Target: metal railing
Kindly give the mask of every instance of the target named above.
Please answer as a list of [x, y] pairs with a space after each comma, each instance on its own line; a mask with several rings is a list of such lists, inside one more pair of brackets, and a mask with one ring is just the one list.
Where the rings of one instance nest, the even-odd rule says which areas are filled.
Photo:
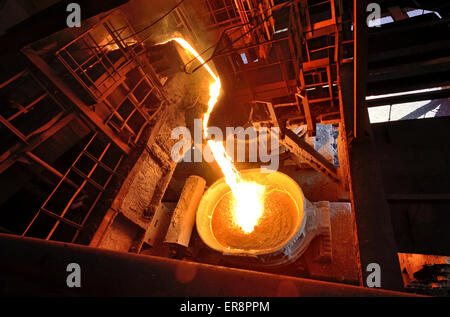
[[[50, 222], [51, 226], [45, 239], [50, 241], [61, 223], [73, 228], [75, 232], [70, 242], [74, 243], [80, 233], [84, 228], [92, 212], [117, 170], [124, 157], [123, 153], [118, 154], [119, 150], [114, 150], [114, 145], [110, 142], [106, 142], [102, 141], [98, 133], [94, 133], [83, 149], [37, 212], [21, 236], [35, 236], [33, 230], [34, 226], [39, 226], [38, 220], [45, 216], [53, 218], [54, 222]], [[62, 204], [68, 197], [68, 201], [62, 205]], [[39, 233], [44, 232], [40, 227]], [[43, 222], [48, 222], [48, 219]]]

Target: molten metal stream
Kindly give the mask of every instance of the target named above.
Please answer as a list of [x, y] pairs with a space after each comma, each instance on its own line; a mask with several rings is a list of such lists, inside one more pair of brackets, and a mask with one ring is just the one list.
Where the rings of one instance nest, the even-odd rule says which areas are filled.
[[[264, 208], [265, 186], [254, 182], [250, 182], [243, 180], [233, 163], [231, 157], [229, 157], [222, 143], [212, 140], [208, 140], [207, 142], [217, 163], [220, 167], [225, 177], [226, 182], [231, 189], [235, 199], [233, 214], [234, 221], [237, 226], [241, 228], [243, 232], [248, 234], [254, 231], [254, 227], [258, 225], [259, 221], [263, 214]], [[192, 54], [204, 67], [215, 81], [209, 86], [209, 92], [210, 98], [208, 102], [208, 109], [203, 118], [203, 133], [206, 140], [209, 136], [207, 130], [208, 124], [210, 116], [220, 96], [221, 84], [220, 78], [214, 73], [204, 60], [188, 42], [182, 38], [173, 38], [159, 44], [164, 44], [171, 41], [175, 41], [186, 50]]]

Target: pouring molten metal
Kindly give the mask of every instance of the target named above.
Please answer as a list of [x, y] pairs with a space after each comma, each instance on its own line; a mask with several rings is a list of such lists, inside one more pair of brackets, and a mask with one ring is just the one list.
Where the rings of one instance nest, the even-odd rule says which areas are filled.
[[[260, 184], [243, 180], [226, 151], [222, 143], [212, 140], [208, 140], [207, 142], [216, 161], [224, 174], [227, 185], [231, 188], [234, 198], [230, 211], [232, 212], [234, 225], [240, 228], [244, 234], [248, 234], [252, 233], [263, 215], [264, 211], [264, 203], [266, 187]], [[171, 41], [175, 41], [198, 60], [211, 76], [214, 81], [209, 88], [209, 92], [210, 98], [208, 102], [208, 109], [203, 118], [203, 132], [205, 139], [208, 139], [208, 122], [211, 114], [219, 98], [221, 89], [221, 83], [220, 79], [205, 62], [204, 60], [190, 44], [182, 38], [173, 38], [160, 44], [164, 44]]]

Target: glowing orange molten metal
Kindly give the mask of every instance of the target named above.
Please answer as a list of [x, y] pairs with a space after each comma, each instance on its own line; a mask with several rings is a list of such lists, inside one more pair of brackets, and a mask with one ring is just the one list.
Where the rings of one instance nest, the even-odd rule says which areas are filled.
[[234, 223], [241, 228], [245, 233], [249, 233], [253, 232], [254, 228], [263, 214], [264, 208], [264, 198], [265, 186], [253, 182], [249, 182], [242, 180], [241, 176], [232, 163], [232, 159], [228, 155], [222, 143], [209, 140], [208, 143], [216, 161], [219, 165], [224, 173], [226, 182], [232, 191], [236, 201], [233, 212], [234, 212]]
[[[235, 167], [227, 153], [222, 143], [212, 140], [208, 140], [207, 142], [217, 163], [220, 167], [225, 177], [226, 182], [231, 189], [236, 201], [233, 211], [234, 223], [246, 233], [254, 232], [254, 228], [258, 223], [264, 212], [264, 206], [265, 186], [252, 182], [244, 181]], [[208, 122], [211, 114], [217, 102], [220, 95], [221, 85], [220, 79], [205, 62], [204, 60], [190, 44], [185, 40], [181, 38], [172, 38], [161, 45], [171, 41], [175, 41], [186, 50], [192, 54], [205, 68], [214, 80], [209, 89], [210, 98], [208, 102], [208, 109], [203, 118], [203, 129], [204, 137], [208, 139]]]

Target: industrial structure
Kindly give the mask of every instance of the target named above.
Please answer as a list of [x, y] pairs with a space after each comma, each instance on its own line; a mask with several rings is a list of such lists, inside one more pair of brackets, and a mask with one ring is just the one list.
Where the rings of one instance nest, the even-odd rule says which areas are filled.
[[[4, 1], [0, 1], [1, 28], [0, 49], [0, 125], [1, 133], [0, 164], [0, 293], [16, 295], [260, 296], [364, 296], [449, 295], [450, 283], [450, 146], [450, 61], [449, 2], [434, 0], [326, 0], [178, 0], [164, 1], [128, 0], [77, 1], [81, 9], [81, 27], [69, 27], [67, 5], [73, 1]], [[209, 137], [194, 137], [195, 119], [204, 119], [209, 108], [210, 116], [206, 122], [224, 132], [229, 126], [277, 131], [277, 145], [251, 159], [250, 153], [253, 143], [261, 145], [261, 135], [232, 140], [233, 148], [246, 150], [242, 161], [234, 151], [228, 153], [241, 178], [271, 188], [262, 209], [273, 213], [262, 217], [251, 233], [238, 233], [226, 216], [232, 209], [226, 200], [234, 188], [216, 154], [212, 162], [194, 159]], [[184, 161], [173, 160], [173, 150], [180, 140], [174, 130], [187, 126], [195, 139], [182, 154]], [[78, 263], [83, 269], [83, 288], [66, 287], [67, 264]], [[272, 159], [277, 161], [276, 173], [262, 173], [258, 169]], [[212, 108], [211, 81], [220, 84], [220, 94]], [[379, 269], [380, 281], [371, 274]], [[214, 217], [223, 208], [223, 218]], [[270, 230], [280, 225], [277, 235]]]

